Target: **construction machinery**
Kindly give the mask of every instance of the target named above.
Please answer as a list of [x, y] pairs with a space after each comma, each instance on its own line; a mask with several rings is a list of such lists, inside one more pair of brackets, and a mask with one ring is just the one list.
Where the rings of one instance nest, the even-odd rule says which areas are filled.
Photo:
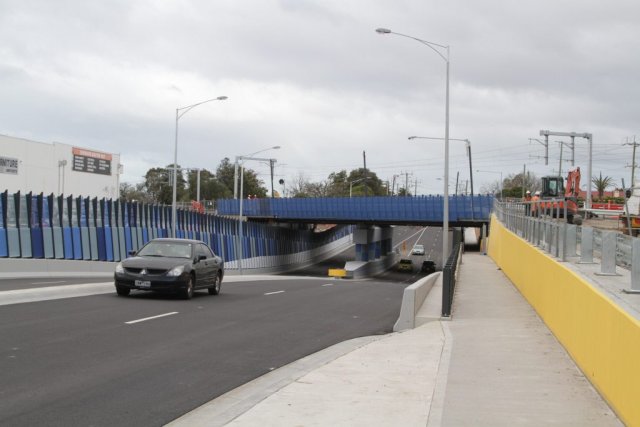
[[564, 217], [566, 209], [566, 218], [568, 223], [579, 225], [582, 223], [582, 217], [578, 213], [578, 198], [581, 174], [579, 167], [569, 171], [566, 180], [566, 187], [564, 180], [561, 176], [550, 176], [542, 177], [542, 191], [540, 192], [539, 199], [534, 202], [531, 208], [532, 215], [548, 215], [554, 217]]

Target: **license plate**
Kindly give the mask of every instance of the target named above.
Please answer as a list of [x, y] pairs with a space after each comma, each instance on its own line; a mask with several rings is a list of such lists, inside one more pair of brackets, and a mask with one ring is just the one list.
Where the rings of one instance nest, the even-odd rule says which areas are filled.
[[135, 286], [141, 288], [149, 288], [151, 287], [151, 283], [150, 281], [146, 281], [136, 280], [135, 282]]

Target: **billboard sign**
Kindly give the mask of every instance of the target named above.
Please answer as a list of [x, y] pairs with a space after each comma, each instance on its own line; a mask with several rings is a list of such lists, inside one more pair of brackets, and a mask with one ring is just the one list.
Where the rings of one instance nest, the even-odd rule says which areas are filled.
[[16, 158], [12, 158], [0, 156], [0, 173], [18, 175], [18, 168], [19, 160]]
[[106, 175], [111, 175], [111, 167], [112, 155], [110, 154], [73, 147], [73, 170], [75, 171]]

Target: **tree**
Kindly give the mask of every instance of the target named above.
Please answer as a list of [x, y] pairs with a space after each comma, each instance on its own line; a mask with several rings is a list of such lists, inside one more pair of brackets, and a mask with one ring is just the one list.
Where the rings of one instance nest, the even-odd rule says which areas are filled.
[[[173, 163], [164, 168], [153, 168], [147, 171], [143, 185], [143, 189], [154, 203], [167, 204], [172, 204], [173, 194], [173, 187], [171, 178], [173, 174]], [[186, 182], [178, 164], [177, 197], [178, 201], [183, 200], [186, 193]]]
[[[243, 181], [243, 193], [242, 197], [246, 197], [248, 195], [254, 195], [258, 197], [265, 197], [267, 193], [267, 190], [264, 186], [264, 182], [258, 178], [257, 173], [251, 169], [244, 168]], [[228, 197], [233, 196], [234, 182], [233, 183], [235, 166], [230, 162], [229, 158], [224, 158], [220, 163], [216, 171], [216, 177], [218, 182], [229, 190]], [[238, 192], [240, 192], [240, 180], [238, 180]], [[238, 175], [240, 172], [240, 166], [238, 169]]]
[[604, 193], [608, 187], [615, 185], [613, 178], [608, 176], [603, 177], [601, 171], [598, 177], [593, 177], [592, 182], [595, 186], [598, 193], [599, 199], [601, 199], [604, 197]]
[[134, 185], [123, 181], [120, 185], [120, 199], [128, 202], [135, 201], [147, 203], [153, 203], [154, 201], [145, 190], [144, 183], [139, 183]]
[[523, 173], [514, 174], [510, 174], [503, 180], [503, 187], [506, 197], [522, 197], [523, 192], [528, 190], [532, 192], [541, 189], [541, 185], [540, 181], [534, 173], [527, 172], [525, 176]]
[[[230, 198], [232, 195], [232, 190], [228, 189], [222, 182], [221, 183], [213, 173], [205, 169], [200, 171], [200, 200], [214, 200], [224, 198]], [[194, 170], [190, 170], [187, 177], [188, 185], [189, 183], [188, 193], [191, 200], [197, 200], [197, 191], [198, 187], [197, 183], [198, 179], [198, 171]]]

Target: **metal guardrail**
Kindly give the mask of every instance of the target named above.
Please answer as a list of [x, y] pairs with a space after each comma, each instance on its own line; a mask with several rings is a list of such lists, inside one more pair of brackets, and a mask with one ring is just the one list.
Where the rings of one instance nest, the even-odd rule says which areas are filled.
[[442, 309], [441, 313], [442, 317], [450, 317], [451, 313], [455, 288], [456, 282], [456, 273], [458, 265], [458, 261], [461, 255], [463, 244], [458, 242], [454, 247], [446, 263], [443, 268], [442, 277]]
[[[529, 202], [502, 202], [494, 200], [494, 212], [502, 223], [511, 231], [535, 245], [546, 251], [563, 262], [572, 257], [580, 257], [580, 262], [587, 263], [599, 262], [601, 266], [601, 275], [616, 275], [617, 266], [631, 271], [631, 289], [625, 292], [640, 293], [640, 239], [636, 238], [613, 231], [572, 224], [567, 224], [560, 214], [532, 216]], [[551, 202], [558, 202], [562, 199], [558, 199]]]

